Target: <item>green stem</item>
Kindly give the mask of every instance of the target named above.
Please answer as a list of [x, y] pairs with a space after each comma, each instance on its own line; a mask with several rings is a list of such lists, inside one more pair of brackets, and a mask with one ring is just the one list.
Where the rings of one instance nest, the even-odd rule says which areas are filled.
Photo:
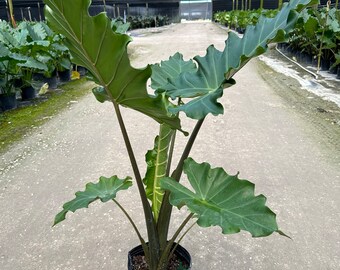
[[169, 258], [170, 258], [174, 255], [173, 254], [177, 248], [177, 247], [186, 235], [194, 226], [195, 224], [196, 226], [196, 222], [192, 224], [183, 234], [176, 243], [168, 257]]
[[[173, 236], [167, 243], [165, 250], [164, 250], [160, 259], [160, 262], [157, 268], [157, 270], [162, 270], [166, 268], [167, 266], [168, 260], [166, 259], [169, 259], [169, 254], [174, 243], [174, 242], [180, 233], [191, 219], [193, 217], [194, 213], [190, 213], [187, 217], [182, 223]], [[174, 249], [176, 248], [175, 246]]]
[[327, 2], [326, 17], [324, 23], [322, 26], [323, 27], [322, 32], [320, 44], [318, 55], [317, 70], [317, 74], [320, 70], [321, 60], [323, 46], [323, 42], [325, 31], [326, 25], [328, 18], [330, 5], [330, 1]]
[[[168, 155], [168, 160], [166, 172], [166, 176], [169, 176], [170, 174], [171, 167], [173, 155], [174, 150], [175, 146], [176, 137], [177, 133], [177, 129], [176, 131], [175, 129], [172, 135], [170, 147]], [[180, 98], [178, 98], [178, 105], [180, 105], [182, 101], [182, 99]], [[179, 113], [177, 113], [177, 118], [179, 115]]]
[[[160, 247], [162, 252], [166, 246], [171, 214], [172, 210], [172, 206], [169, 202], [169, 198], [170, 192], [166, 191], [164, 195], [157, 225], [159, 235]], [[189, 139], [178, 164], [171, 176], [174, 179], [179, 182], [183, 169], [184, 162], [188, 157], [196, 138], [203, 123], [205, 118], [201, 118], [197, 123]]]
[[168, 162], [166, 172], [166, 176], [169, 176], [171, 168], [171, 166], [173, 155], [174, 150], [175, 146], [176, 136], [177, 131], [175, 130], [172, 135], [170, 146], [168, 157]]
[[145, 218], [149, 243], [150, 261], [149, 265], [150, 269], [155, 269], [160, 255], [159, 248], [159, 243], [156, 225], [153, 217], [151, 208], [149, 203], [145, 192], [143, 183], [135, 157], [130, 141], [120, 110], [119, 105], [113, 101], [113, 103], [116, 113], [121, 130], [124, 140], [129, 157], [136, 180], [143, 207]]
[[143, 248], [145, 255], [144, 253], [147, 262], [149, 263], [150, 259], [150, 256], [148, 252], [148, 248], [146, 243], [144, 239], [142, 237], [136, 225], [130, 216], [120, 203], [114, 199], [112, 199], [115, 204], [120, 208], [125, 215], [129, 221], [130, 223], [133, 227], [140, 241]]

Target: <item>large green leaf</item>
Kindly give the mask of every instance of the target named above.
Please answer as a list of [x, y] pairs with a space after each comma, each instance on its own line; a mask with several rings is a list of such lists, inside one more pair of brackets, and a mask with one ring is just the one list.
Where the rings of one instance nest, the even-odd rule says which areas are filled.
[[285, 3], [279, 13], [273, 18], [260, 17], [256, 26], [248, 26], [243, 37], [241, 38], [233, 32], [229, 32], [228, 38], [225, 43], [225, 49], [221, 52], [211, 45], [207, 50], [207, 54], [203, 57], [197, 56], [193, 58], [197, 63], [197, 71], [193, 73], [186, 72], [181, 74], [177, 79], [170, 80], [170, 84], [165, 87], [166, 93], [173, 98], [179, 97], [182, 98], [195, 98], [185, 105], [170, 109], [171, 112], [176, 113], [183, 110], [189, 117], [196, 119], [200, 119], [211, 113], [215, 115], [223, 113], [223, 106], [216, 101], [223, 95], [223, 84], [230, 86], [233, 82], [227, 81], [252, 58], [257, 56], [265, 52], [267, 48], [267, 44], [271, 42], [279, 42], [284, 40], [286, 32], [291, 30], [297, 18], [297, 13], [295, 9], [299, 10], [304, 6], [310, 4], [314, 4], [318, 1], [312, 0], [292, 0], [289, 4]]
[[149, 95], [146, 88], [146, 84], [151, 75], [151, 67], [148, 66], [144, 69], [136, 69], [131, 66], [127, 53], [127, 46], [131, 39], [129, 36], [113, 32], [111, 26], [111, 22], [104, 13], [91, 17], [87, 11], [92, 1], [88, 0], [45, 0], [46, 5], [45, 12], [46, 17], [52, 29], [66, 37], [65, 42], [71, 52], [74, 62], [79, 65], [85, 66], [91, 73], [99, 84], [103, 86], [107, 92], [110, 99], [117, 103], [141, 112], [153, 118], [158, 122], [167, 124], [178, 129], [180, 128], [179, 119], [176, 117], [169, 117], [167, 109], [167, 100], [161, 97], [153, 97]]
[[54, 221], [54, 225], [64, 220], [68, 211], [74, 212], [79, 209], [83, 208], [87, 208], [89, 204], [99, 199], [103, 202], [106, 202], [115, 198], [118, 191], [128, 189], [132, 184], [131, 178], [119, 179], [117, 176], [110, 177], [112, 178], [100, 177], [99, 183], [88, 183], [86, 186], [85, 191], [79, 191], [75, 193], [76, 198], [68, 202], [63, 205], [63, 210], [57, 214]]
[[156, 137], [154, 147], [153, 149], [148, 151], [146, 155], [147, 171], [144, 179], [143, 180], [146, 186], [146, 192], [147, 196], [152, 202], [152, 208], [154, 215], [155, 220], [157, 221], [164, 193], [164, 192], [160, 187], [160, 180], [166, 175], [166, 171], [168, 163], [168, 155], [169, 145], [174, 131], [168, 126], [163, 123], [160, 127], [159, 135]]
[[191, 60], [187, 61], [183, 60], [183, 55], [177, 52], [177, 53], [170, 57], [169, 60], [163, 61], [159, 64], [152, 65], [151, 87], [159, 92], [162, 92], [162, 88], [165, 87], [170, 79], [175, 79], [183, 72], [196, 72], [196, 67], [195, 63]]
[[276, 223], [276, 216], [269, 208], [265, 206], [266, 198], [262, 195], [254, 196], [254, 184], [246, 180], [240, 180], [237, 175], [233, 176], [229, 175], [221, 168], [216, 168], [212, 169], [208, 163], [199, 164], [190, 158], [185, 161], [184, 170], [192, 187], [194, 192], [190, 190], [176, 181], [170, 178], [163, 178], [161, 182], [161, 188], [171, 191], [170, 198], [170, 203], [175, 206], [180, 207], [186, 205], [192, 213], [196, 214], [198, 226], [207, 227], [216, 225], [221, 227], [224, 234], [229, 234], [236, 233], [242, 230], [248, 231], [255, 237], [266, 236], [276, 231], [280, 233]]

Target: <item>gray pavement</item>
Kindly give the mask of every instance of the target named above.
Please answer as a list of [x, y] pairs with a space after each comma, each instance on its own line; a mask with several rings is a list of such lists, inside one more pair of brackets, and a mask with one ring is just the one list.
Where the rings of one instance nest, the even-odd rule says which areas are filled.
[[[240, 172], [240, 177], [256, 182], [256, 191], [267, 196], [269, 205], [277, 214], [279, 226], [292, 240], [275, 234], [266, 238], [254, 239], [247, 233], [225, 236], [221, 234], [219, 228], [204, 229], [197, 226], [184, 238], [183, 245], [191, 252], [194, 270], [218, 269], [253, 270], [310, 269], [317, 270], [340, 269], [340, 210], [340, 167], [337, 162], [340, 150], [329, 146], [322, 136], [318, 137], [312, 123], [306, 122], [259, 76], [254, 61], [235, 76], [238, 85], [227, 90], [221, 100], [225, 107], [225, 115], [216, 117], [208, 117], [192, 151], [192, 157], [199, 162], [208, 161], [215, 167], [221, 166], [231, 173]], [[97, 181], [99, 176], [110, 176], [116, 174], [122, 177], [132, 174], [117, 123], [110, 104], [99, 104], [90, 94], [56, 116], [43, 126], [36, 129], [12, 149], [0, 157], [0, 270], [7, 270], [69, 270], [73, 269], [92, 270], [96, 269], [115, 270], [126, 269], [128, 250], [139, 243], [122, 213], [111, 203], [95, 203], [88, 208], [68, 215], [66, 220], [52, 229], [54, 215], [60, 211], [63, 203], [73, 198], [76, 191], [83, 190], [86, 182]], [[177, 51], [183, 52], [186, 57], [191, 57], [198, 53], [203, 54], [207, 45], [215, 43], [220, 49], [226, 36], [225, 31], [210, 23], [187, 24], [169, 26], [155, 34], [148, 32], [136, 37], [131, 46], [131, 52], [141, 54], [132, 61], [137, 67], [164, 59]], [[143, 164], [145, 152], [152, 147], [158, 124], [131, 110], [123, 110], [139, 164]], [[143, 217], [140, 207], [134, 202], [138, 198], [136, 186], [118, 195], [118, 199], [127, 209], [138, 225], [143, 229]], [[185, 209], [176, 212], [173, 224], [178, 224], [185, 215]], [[186, 139], [180, 135], [176, 146], [181, 149]], [[192, 121], [183, 121], [185, 130], [190, 130], [193, 125]]]

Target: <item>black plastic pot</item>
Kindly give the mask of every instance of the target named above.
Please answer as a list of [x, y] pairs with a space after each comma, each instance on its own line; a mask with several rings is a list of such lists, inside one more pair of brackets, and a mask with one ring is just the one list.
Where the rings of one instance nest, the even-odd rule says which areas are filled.
[[330, 67], [330, 60], [328, 59], [321, 59], [321, 70], [326, 71], [328, 71]]
[[337, 68], [337, 79], [340, 79], [340, 64]]
[[[175, 254], [177, 255], [179, 259], [180, 259], [188, 265], [189, 265], [189, 268], [186, 269], [190, 270], [192, 266], [191, 260], [191, 257], [189, 253], [185, 248], [180, 245], [178, 245], [174, 253]], [[128, 270], [133, 270], [133, 257], [136, 256], [142, 256], [145, 254], [141, 245], [138, 246], [129, 251], [128, 256]]]
[[33, 76], [33, 80], [38, 81], [39, 81], [43, 82], [45, 78], [43, 74], [39, 73], [33, 73], [32, 78]]
[[15, 109], [17, 106], [16, 94], [14, 93], [10, 94], [0, 94], [0, 107], [2, 111], [6, 111], [11, 109]]
[[56, 75], [53, 76], [48, 78], [49, 77], [45, 77], [44, 80], [45, 83], [48, 83], [49, 87], [49, 89], [56, 89], [58, 85], [58, 80]]
[[62, 82], [69, 82], [71, 79], [71, 72], [70, 70], [67, 70], [63, 71], [58, 71], [59, 80]]
[[34, 99], [36, 97], [36, 93], [35, 89], [31, 86], [26, 86], [28, 87], [22, 87], [21, 90], [21, 94], [22, 100], [27, 100]]
[[308, 64], [312, 64], [313, 60], [313, 56], [307, 53], [303, 53], [303, 59], [304, 63]]
[[81, 76], [85, 76], [87, 71], [85, 67], [79, 66], [77, 66], [77, 70], [80, 75]]
[[334, 62], [331, 62], [330, 65], [332, 67], [330, 67], [328, 72], [331, 74], [337, 74], [337, 66], [333, 66], [334, 64]]

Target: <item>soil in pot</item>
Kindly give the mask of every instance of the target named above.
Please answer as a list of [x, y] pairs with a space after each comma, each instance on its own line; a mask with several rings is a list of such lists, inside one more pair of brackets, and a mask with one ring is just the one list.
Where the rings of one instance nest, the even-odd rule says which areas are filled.
[[21, 94], [22, 100], [27, 100], [34, 99], [36, 97], [36, 93], [35, 89], [31, 86], [29, 86], [21, 88]]
[[11, 109], [15, 109], [17, 106], [16, 94], [14, 93], [9, 95], [5, 94], [0, 94], [0, 107], [2, 111], [6, 111]]
[[[191, 268], [191, 257], [188, 251], [180, 245], [178, 245], [173, 255], [170, 259], [167, 270], [179, 270], [177, 269], [190, 270]], [[132, 249], [128, 254], [128, 270], [149, 270], [148, 266], [145, 260], [144, 253], [143, 249], [141, 245], [140, 245]]]

